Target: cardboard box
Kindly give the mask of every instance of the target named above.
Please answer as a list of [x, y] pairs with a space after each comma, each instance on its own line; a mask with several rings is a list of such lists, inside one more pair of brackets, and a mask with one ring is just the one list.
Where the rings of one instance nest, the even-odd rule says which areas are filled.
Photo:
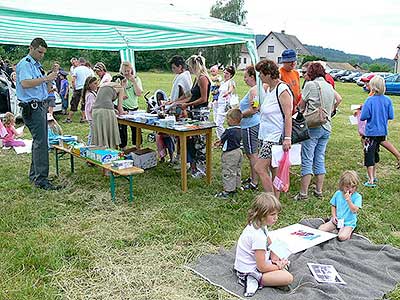
[[133, 167], [134, 163], [133, 164], [133, 160], [117, 160], [112, 162], [112, 168], [115, 169], [119, 170], [128, 168]]
[[104, 164], [108, 164], [112, 162], [113, 161], [121, 159], [121, 152], [117, 150], [111, 149], [90, 149], [86, 152], [87, 158], [99, 163]]
[[80, 156], [83, 157], [87, 157], [87, 154], [89, 150], [95, 150], [106, 149], [106, 147], [99, 146], [93, 145], [86, 145], [88, 146], [84, 146], [80, 148]]
[[143, 148], [145, 149], [140, 149], [130, 153], [128, 156], [133, 160], [134, 166], [144, 169], [148, 169], [157, 166], [157, 155], [155, 151], [151, 149], [147, 148]]

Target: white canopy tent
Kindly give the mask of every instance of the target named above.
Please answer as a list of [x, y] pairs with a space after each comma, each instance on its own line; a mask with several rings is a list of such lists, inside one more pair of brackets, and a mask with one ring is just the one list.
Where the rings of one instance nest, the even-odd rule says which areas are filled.
[[116, 2], [87, 0], [83, 1], [63, 0], [52, 1], [40, 0], [31, 1], [21, 0], [2, 0], [0, 4], [0, 44], [29, 45], [32, 39], [36, 37], [43, 37], [50, 47], [90, 49], [120, 51], [121, 60], [128, 60], [134, 63], [134, 51], [154, 50], [245, 43], [247, 47], [253, 63], [257, 62], [258, 56], [253, 33], [251, 29], [218, 19], [210, 17], [197, 15], [186, 12], [164, 1], [154, 0], [145, 0], [135, 1], [121, 0]]

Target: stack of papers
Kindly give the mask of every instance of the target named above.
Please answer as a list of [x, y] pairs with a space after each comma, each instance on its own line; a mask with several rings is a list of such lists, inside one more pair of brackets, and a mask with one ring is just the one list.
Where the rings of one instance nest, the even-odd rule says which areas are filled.
[[329, 265], [318, 264], [312, 263], [307, 263], [308, 266], [314, 277], [318, 282], [323, 283], [331, 283], [342, 284], [346, 284], [334, 267], [335, 266]]

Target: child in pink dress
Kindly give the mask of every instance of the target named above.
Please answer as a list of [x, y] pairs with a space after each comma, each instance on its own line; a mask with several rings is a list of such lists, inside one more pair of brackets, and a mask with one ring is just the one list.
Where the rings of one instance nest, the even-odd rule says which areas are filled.
[[18, 134], [15, 128], [15, 119], [14, 115], [10, 112], [7, 112], [5, 115], [4, 122], [4, 126], [7, 132], [7, 134], [3, 139], [3, 145], [6, 147], [22, 147], [26, 144], [22, 141], [16, 141], [15, 138], [21, 137], [24, 133]]
[[85, 102], [85, 115], [87, 120], [89, 124], [89, 129], [88, 140], [87, 144], [90, 145], [92, 144], [93, 127], [92, 110], [93, 105], [96, 99], [98, 86], [99, 83], [96, 77], [89, 76], [86, 80], [84, 86], [82, 94], [82, 98]]

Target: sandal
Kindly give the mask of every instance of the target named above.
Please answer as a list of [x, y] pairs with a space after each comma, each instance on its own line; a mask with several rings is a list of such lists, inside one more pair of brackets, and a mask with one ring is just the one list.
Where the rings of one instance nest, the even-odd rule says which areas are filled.
[[315, 191], [314, 189], [313, 194], [316, 198], [323, 198], [323, 194], [321, 190], [319, 193], [316, 189]]
[[241, 186], [240, 188], [242, 191], [249, 190], [256, 190], [258, 189], [258, 185], [251, 182], [246, 184]]
[[399, 169], [400, 169], [400, 160], [398, 160], [396, 164], [396, 168]]
[[376, 187], [376, 183], [371, 183], [368, 181], [364, 183], [364, 186], [367, 187], [373, 187], [371, 188]]
[[372, 188], [376, 187], [376, 184], [375, 183], [371, 183], [368, 181], [364, 183], [364, 186], [367, 187], [372, 187]]
[[252, 182], [252, 181], [251, 177], [249, 177], [247, 178], [242, 180], [241, 183], [243, 185], [247, 184], [251, 182]]
[[230, 196], [235, 194], [236, 193], [235, 191], [229, 192], [224, 191], [220, 192], [214, 195], [216, 196], [213, 197], [220, 198], [229, 198]]
[[308, 195], [305, 195], [299, 192], [293, 199], [293, 200], [297, 201], [308, 200]]

